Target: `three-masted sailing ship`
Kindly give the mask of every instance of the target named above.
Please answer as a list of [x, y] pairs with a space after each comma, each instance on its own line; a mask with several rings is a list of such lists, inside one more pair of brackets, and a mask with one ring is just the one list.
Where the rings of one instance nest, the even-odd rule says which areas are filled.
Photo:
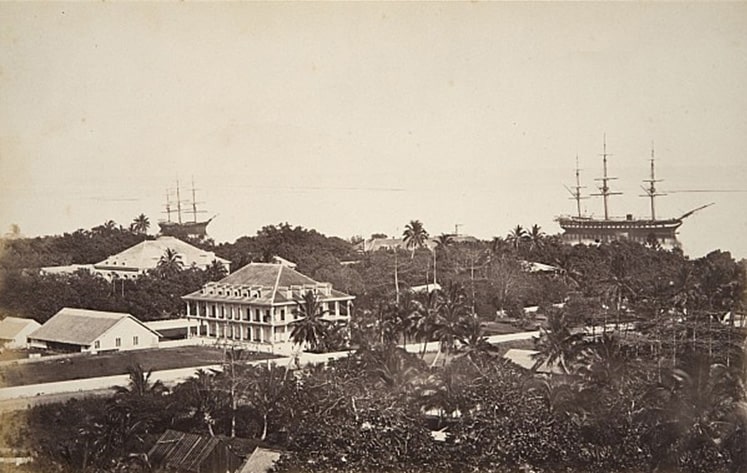
[[610, 155], [607, 151], [605, 136], [602, 155], [603, 165], [603, 176], [595, 180], [600, 181], [599, 192], [590, 195], [603, 197], [604, 219], [585, 216], [581, 209], [581, 200], [588, 198], [582, 195], [578, 162], [576, 157], [576, 185], [572, 188], [567, 188], [576, 202], [577, 214], [572, 216], [560, 216], [555, 219], [564, 231], [562, 237], [563, 241], [572, 244], [580, 243], [593, 244], [615, 240], [626, 239], [645, 244], [656, 244], [668, 249], [681, 247], [676, 231], [687, 217], [700, 210], [712, 205], [712, 203], [698, 207], [676, 218], [657, 218], [654, 198], [666, 195], [659, 192], [655, 184], [662, 181], [656, 178], [654, 152], [652, 145], [650, 160], [650, 177], [642, 181], [648, 185], [642, 187], [644, 194], [639, 197], [647, 197], [650, 201], [650, 218], [634, 218], [632, 214], [628, 214], [623, 218], [610, 216], [608, 202], [610, 196], [623, 194], [619, 192], [613, 192], [609, 182], [617, 178], [608, 176], [607, 160]]
[[[207, 213], [203, 210], [197, 210], [196, 191], [193, 180], [191, 191], [191, 201], [186, 200], [182, 200], [179, 182], [177, 179], [175, 193], [176, 201], [172, 200], [172, 192], [167, 190], [166, 195], [165, 214], [167, 215], [166, 220], [160, 220], [158, 224], [160, 228], [160, 234], [165, 235], [179, 237], [192, 237], [203, 238], [207, 236], [207, 226], [215, 217], [215, 216], [203, 221], [198, 221], [198, 214]], [[183, 213], [191, 215], [191, 219], [187, 219], [183, 217]]]

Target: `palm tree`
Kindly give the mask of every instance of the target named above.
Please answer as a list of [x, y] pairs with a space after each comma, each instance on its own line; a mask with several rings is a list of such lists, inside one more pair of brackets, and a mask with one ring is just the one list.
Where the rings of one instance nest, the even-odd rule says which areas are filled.
[[226, 276], [228, 272], [225, 266], [221, 262], [216, 259], [214, 259], [206, 269], [206, 276], [208, 280], [213, 281], [217, 281], [221, 279]]
[[404, 242], [407, 249], [411, 249], [411, 260], [414, 256], [414, 253], [416, 249], [425, 247], [429, 236], [422, 223], [418, 220], [413, 220], [408, 224], [407, 224], [403, 233]]
[[147, 216], [141, 213], [139, 216], [134, 219], [129, 228], [134, 232], [140, 234], [146, 234], [150, 226], [150, 222]]
[[475, 363], [488, 357], [496, 352], [497, 348], [489, 343], [487, 337], [480, 321], [477, 315], [473, 314], [464, 318], [462, 328], [462, 332], [460, 340], [460, 346], [456, 349], [459, 357], [465, 357]]
[[435, 248], [433, 248], [433, 285], [437, 284], [437, 254], [439, 250], [446, 252], [449, 246], [453, 245], [453, 236], [443, 233], [437, 237], [436, 244]]
[[437, 247], [445, 250], [447, 248], [453, 244], [454, 242], [453, 236], [445, 233], [443, 233], [437, 237], [436, 240]]
[[666, 376], [664, 382], [648, 394], [648, 405], [654, 405], [644, 412], [645, 420], [649, 427], [648, 433], [654, 459], [658, 463], [657, 467], [682, 471], [697, 471], [697, 461], [719, 453], [720, 448], [734, 432], [740, 409], [744, 409], [740, 402], [744, 397], [744, 388], [734, 371], [721, 364], [711, 364], [704, 354], [694, 353]]
[[183, 403], [189, 418], [197, 421], [205, 426], [211, 436], [215, 436], [214, 426], [220, 413], [229, 407], [230, 400], [224, 391], [220, 390], [218, 384], [218, 378], [219, 372], [213, 370], [207, 371], [203, 369], [198, 369], [194, 376], [176, 387], [174, 393], [179, 402]]
[[521, 248], [528, 237], [527, 231], [521, 225], [517, 225], [507, 236], [506, 239], [517, 252]]
[[433, 362], [434, 367], [441, 352], [443, 352], [447, 355], [454, 351], [457, 341], [463, 336], [465, 322], [468, 312], [467, 298], [463, 286], [453, 283], [441, 294], [438, 314], [433, 327], [433, 335], [439, 342], [439, 350]]
[[282, 400], [286, 395], [291, 384], [293, 377], [288, 378], [285, 374], [286, 370], [274, 364], [270, 364], [266, 366], [261, 365], [250, 368], [248, 372], [248, 388], [243, 395], [243, 400], [255, 409], [259, 414], [262, 420], [262, 430], [260, 435], [260, 439], [265, 440], [268, 434], [270, 423], [270, 416], [274, 414], [285, 406]]
[[328, 322], [322, 317], [328, 312], [323, 309], [318, 297], [311, 291], [306, 291], [301, 302], [296, 301], [297, 307], [294, 311], [298, 319], [290, 323], [293, 327], [290, 337], [295, 344], [308, 346], [311, 350], [315, 350], [319, 345], [322, 339], [326, 334]]
[[534, 224], [531, 228], [529, 232], [526, 233], [526, 238], [529, 243], [529, 250], [542, 249], [544, 245], [544, 239], [546, 235], [541, 229], [540, 225]]
[[154, 382], [151, 382], [152, 369], [147, 371], [138, 363], [128, 367], [129, 382], [127, 386], [117, 386], [114, 388], [117, 394], [124, 396], [139, 398], [143, 398], [153, 396], [159, 396], [165, 393], [167, 389], [159, 379]]
[[181, 272], [184, 268], [181, 255], [174, 250], [169, 248], [168, 247], [159, 260], [156, 267], [156, 272], [163, 278], [169, 278]]
[[579, 356], [583, 340], [583, 333], [572, 333], [566, 319], [565, 314], [561, 311], [549, 313], [547, 329], [541, 328], [541, 333], [539, 338], [535, 338], [535, 344], [538, 351], [533, 357], [535, 361], [533, 368], [535, 370], [545, 363], [549, 367], [558, 364], [565, 374], [570, 374], [570, 366], [576, 359]]
[[424, 343], [421, 353], [421, 359], [426, 355], [427, 344], [432, 338], [438, 316], [440, 305], [440, 291], [435, 290], [429, 292], [421, 293], [418, 297], [419, 313], [417, 317], [417, 323], [414, 329], [415, 337]]

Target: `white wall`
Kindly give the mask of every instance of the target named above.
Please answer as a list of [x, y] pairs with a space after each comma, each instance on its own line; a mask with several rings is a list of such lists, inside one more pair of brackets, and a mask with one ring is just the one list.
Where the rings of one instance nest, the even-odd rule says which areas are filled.
[[[154, 348], [158, 346], [158, 339], [157, 335], [132, 319], [128, 318], [124, 318], [100, 337], [95, 340], [101, 343], [98, 349], [93, 342], [89, 351], [99, 351], [118, 350], [122, 351], [147, 348]], [[133, 342], [133, 337], [138, 336], [138, 342], [136, 346]], [[116, 346], [116, 338], [120, 339], [120, 346]]]
[[31, 321], [16, 335], [14, 339], [6, 343], [5, 346], [7, 348], [26, 348], [28, 345], [28, 335], [37, 329], [42, 326], [38, 322], [34, 321]]

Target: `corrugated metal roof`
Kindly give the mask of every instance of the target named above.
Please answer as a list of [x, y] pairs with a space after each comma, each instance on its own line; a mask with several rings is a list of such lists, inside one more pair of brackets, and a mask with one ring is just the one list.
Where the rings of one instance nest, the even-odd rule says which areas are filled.
[[214, 437], [171, 430], [167, 430], [158, 440], [147, 455], [153, 466], [169, 471], [190, 472], [198, 473], [202, 470], [203, 464], [216, 448], [224, 448], [237, 458], [239, 462], [254, 450], [256, 442], [248, 439], [228, 438], [221, 436]]
[[158, 333], [148, 328], [137, 319], [126, 313], [110, 312], [73, 308], [63, 308], [38, 329], [30, 334], [28, 338], [37, 340], [87, 346], [111, 328], [124, 319], [129, 318], [157, 335]]
[[15, 338], [20, 332], [30, 325], [37, 327], [41, 327], [39, 323], [32, 319], [12, 317], [7, 317], [0, 321], [0, 339], [11, 340]]
[[201, 464], [221, 441], [217, 438], [169, 430], [167, 430], [158, 440], [147, 455], [152, 465], [165, 469], [172, 469], [180, 471], [199, 473]]

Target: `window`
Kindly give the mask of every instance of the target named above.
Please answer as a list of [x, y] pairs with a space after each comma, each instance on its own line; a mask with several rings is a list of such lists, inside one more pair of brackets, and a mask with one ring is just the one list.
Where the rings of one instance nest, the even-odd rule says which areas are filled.
[[133, 336], [133, 346], [137, 346], [139, 342], [139, 340], [138, 336]]
[[98, 340], [94, 342], [94, 349], [100, 349], [100, 340], [99, 342]]
[[117, 347], [121, 347], [121, 338], [117, 337], [116, 339], [115, 337], [115, 346]]
[[280, 319], [281, 321], [285, 321], [285, 309], [280, 309]]

